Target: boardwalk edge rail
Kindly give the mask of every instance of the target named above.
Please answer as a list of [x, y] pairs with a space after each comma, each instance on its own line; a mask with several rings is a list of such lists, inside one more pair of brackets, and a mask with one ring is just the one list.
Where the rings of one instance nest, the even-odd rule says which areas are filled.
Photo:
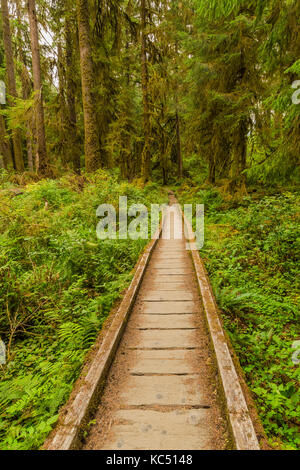
[[115, 355], [129, 318], [139, 289], [152, 254], [160, 236], [162, 229], [162, 223], [151, 241], [147, 246], [136, 267], [133, 279], [125, 294], [117, 312], [108, 330], [85, 375], [80, 375], [81, 383], [74, 399], [69, 401], [66, 406], [66, 414], [60, 417], [59, 423], [46, 440], [42, 448], [44, 450], [70, 450], [74, 449], [78, 446], [83, 428], [87, 424], [96, 400], [100, 394], [104, 385], [110, 367], [114, 359]]
[[193, 231], [190, 223], [182, 212], [183, 219], [187, 230], [187, 238], [190, 245], [192, 258], [196, 273], [198, 285], [201, 295], [210, 335], [213, 346], [217, 364], [225, 398], [229, 421], [236, 449], [239, 450], [260, 450], [260, 446], [257, 437], [247, 404], [229, 348], [219, 316], [218, 309], [204, 264], [197, 249], [193, 244], [195, 239]]

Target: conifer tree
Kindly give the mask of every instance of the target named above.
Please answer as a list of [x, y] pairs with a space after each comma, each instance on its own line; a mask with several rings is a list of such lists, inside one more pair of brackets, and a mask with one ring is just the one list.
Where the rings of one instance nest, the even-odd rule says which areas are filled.
[[[14, 62], [13, 58], [14, 56], [12, 44], [11, 31], [9, 19], [8, 3], [7, 0], [1, 0], [1, 7], [3, 27], [3, 38], [5, 54], [6, 64], [7, 88], [7, 92], [13, 98], [11, 99], [17, 98], [17, 93]], [[24, 165], [21, 136], [18, 129], [12, 129], [12, 136], [15, 166], [16, 170], [20, 172], [24, 171]]]
[[80, 57], [82, 88], [82, 97], [84, 113], [85, 150], [85, 162], [87, 171], [94, 171], [101, 167], [102, 164], [99, 138], [97, 118], [95, 102], [94, 89], [95, 82], [94, 79], [94, 68], [92, 56], [92, 52], [90, 34], [90, 20], [88, 2], [84, 0], [77, 0], [77, 15], [79, 39]]
[[149, 91], [148, 61], [147, 56], [147, 23], [146, 0], [141, 0], [141, 14], [140, 12], [141, 20], [141, 80], [142, 84], [143, 104], [143, 111], [144, 133], [144, 143], [142, 155], [142, 165], [141, 174], [144, 181], [146, 181], [149, 179], [151, 171], [151, 158], [150, 143], [151, 135], [150, 114]]
[[78, 133], [77, 125], [76, 102], [76, 85], [75, 78], [77, 70], [76, 70], [74, 54], [76, 50], [74, 28], [76, 33], [76, 31], [74, 18], [72, 14], [72, 10], [67, 4], [68, 8], [65, 13], [65, 32], [66, 54], [66, 97], [68, 113], [69, 145], [71, 147], [73, 168], [76, 173], [80, 174], [81, 168], [80, 156], [81, 154], [81, 144]]
[[50, 175], [50, 163], [48, 157], [46, 146], [45, 126], [44, 119], [44, 107], [43, 100], [42, 79], [41, 74], [40, 51], [38, 33], [38, 26], [35, 0], [28, 0], [27, 5], [30, 27], [30, 34], [32, 58], [32, 63], [33, 79], [35, 95], [35, 118], [37, 138], [37, 152], [36, 167], [40, 174], [45, 175]]

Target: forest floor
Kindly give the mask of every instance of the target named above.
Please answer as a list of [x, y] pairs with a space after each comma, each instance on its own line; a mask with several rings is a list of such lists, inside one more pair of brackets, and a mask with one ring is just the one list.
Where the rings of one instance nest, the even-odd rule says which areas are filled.
[[[59, 408], [66, 402], [84, 363], [85, 359], [113, 305], [132, 278], [132, 270], [147, 241], [137, 240], [128, 245], [127, 240], [110, 240], [103, 243], [96, 239], [96, 210], [99, 204], [110, 203], [117, 207], [119, 196], [127, 195], [129, 204], [140, 203], [148, 205], [167, 201], [166, 191], [154, 182], [145, 185], [123, 183], [106, 172], [98, 172], [92, 176], [65, 176], [59, 179], [35, 181], [33, 177], [11, 177], [5, 172], [0, 172], [0, 337], [8, 347], [8, 363], [0, 368], [0, 449], [38, 449], [57, 420]], [[298, 301], [299, 297], [297, 254], [299, 250], [299, 198], [293, 188], [251, 192], [244, 198], [234, 199], [216, 188], [196, 184], [189, 180], [174, 189], [181, 203], [204, 203], [206, 212], [205, 246], [201, 253], [206, 265], [222, 315], [225, 327], [240, 361], [267, 434], [273, 447], [280, 449], [294, 449], [300, 447], [299, 426], [299, 390], [300, 366], [292, 363], [293, 343], [300, 338]]]

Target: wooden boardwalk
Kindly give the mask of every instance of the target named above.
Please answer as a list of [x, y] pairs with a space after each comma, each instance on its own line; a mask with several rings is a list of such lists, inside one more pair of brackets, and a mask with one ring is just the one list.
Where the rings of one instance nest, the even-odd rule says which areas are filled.
[[[228, 445], [229, 439], [226, 420], [222, 414], [216, 384], [216, 375], [201, 303], [191, 258], [184, 239], [176, 240], [178, 234], [171, 230], [171, 239], [167, 240], [160, 239], [153, 254], [122, 341], [115, 358], [100, 405], [95, 418], [96, 423], [93, 427], [85, 445], [85, 449], [178, 449], [224, 449]], [[174, 214], [174, 226], [180, 227], [181, 213], [177, 210]], [[165, 226], [168, 233], [170, 217]]]
[[[158, 241], [151, 241], [138, 263], [133, 280], [98, 349], [91, 362], [82, 374], [67, 405], [62, 411], [59, 425], [46, 441], [44, 448], [50, 450], [86, 449], [87, 450], [223, 450], [227, 449], [256, 450], [260, 448], [243, 389], [229, 350], [205, 269], [197, 251], [188, 251], [182, 227], [182, 214], [173, 196], [164, 218], [164, 231]], [[188, 238], [192, 238], [190, 225], [185, 220]]]

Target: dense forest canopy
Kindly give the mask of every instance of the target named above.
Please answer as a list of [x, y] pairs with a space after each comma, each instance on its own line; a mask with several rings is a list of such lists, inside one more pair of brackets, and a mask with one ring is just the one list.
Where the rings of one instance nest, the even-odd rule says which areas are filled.
[[146, 181], [153, 175], [166, 183], [176, 176], [188, 176], [193, 166], [212, 183], [223, 181], [231, 191], [244, 190], [247, 181], [282, 181], [296, 177], [299, 160], [299, 106], [292, 98], [297, 90], [300, 68], [299, 0], [217, 1], [206, 0], [170, 1], [99, 0], [87, 1], [15, 1], [1, 0], [2, 17], [0, 51], [0, 78], [6, 82], [7, 102], [1, 109], [1, 165], [21, 172], [25, 169], [49, 176], [71, 168], [78, 173], [84, 168], [89, 172], [102, 167], [119, 169], [123, 177], [128, 179], [141, 178]]

